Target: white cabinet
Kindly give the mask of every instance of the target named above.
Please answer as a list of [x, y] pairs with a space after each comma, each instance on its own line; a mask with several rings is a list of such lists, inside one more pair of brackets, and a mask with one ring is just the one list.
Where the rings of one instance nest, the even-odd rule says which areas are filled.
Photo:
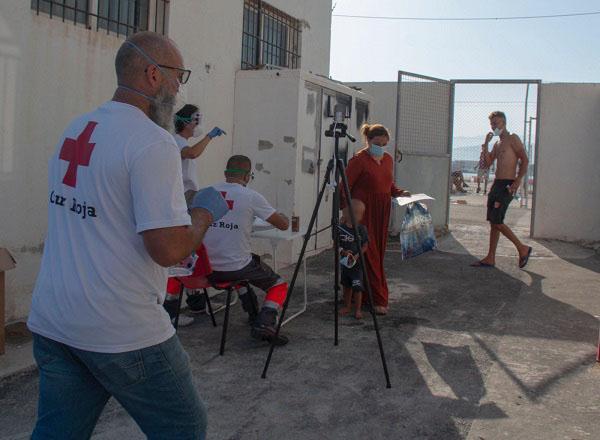
[[[332, 158], [334, 139], [325, 137], [324, 132], [333, 121], [333, 109], [338, 102], [346, 105], [348, 132], [358, 139], [354, 145], [345, 139], [340, 141], [340, 153], [349, 159], [362, 144], [359, 134], [359, 127], [368, 117], [371, 100], [370, 96], [332, 80], [299, 70], [271, 70], [249, 71], [237, 71], [236, 79], [233, 153], [246, 155], [252, 160], [256, 179], [248, 186], [263, 194], [275, 208], [289, 216], [299, 216], [301, 228], [307, 228], [318, 194], [323, 182], [328, 162]], [[301, 248], [301, 239], [293, 243], [282, 244], [277, 256], [282, 265], [294, 262]], [[317, 230], [330, 225], [332, 193], [327, 190], [318, 215]], [[331, 233], [328, 229], [311, 240], [308, 250], [311, 254], [331, 246]], [[254, 245], [259, 254], [271, 253], [268, 245], [257, 241]]]

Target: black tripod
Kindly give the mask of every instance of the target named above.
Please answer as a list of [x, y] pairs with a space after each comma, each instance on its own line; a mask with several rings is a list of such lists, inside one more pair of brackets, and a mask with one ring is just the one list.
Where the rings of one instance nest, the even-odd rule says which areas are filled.
[[[347, 133], [347, 126], [343, 122], [343, 117], [336, 111], [335, 121], [325, 133], [325, 137], [334, 137], [334, 156], [328, 163], [324, 181], [317, 198], [304, 239], [300, 254], [296, 263], [292, 278], [290, 282], [286, 298], [276, 330], [276, 335], [273, 339], [261, 377], [265, 379], [271, 360], [275, 345], [296, 281], [304, 255], [314, 227], [321, 202], [333, 171], [334, 179], [333, 183], [334, 189], [331, 225], [334, 244], [334, 263], [335, 271], [334, 294], [334, 316], [335, 324], [334, 345], [338, 346], [338, 329], [339, 325], [338, 308], [340, 278], [339, 233], [340, 191], [339, 185], [341, 181], [344, 186], [344, 194], [346, 206], [350, 207], [350, 190], [346, 174], [344, 161], [339, 157], [339, 138], [346, 137], [354, 142], [354, 138]], [[363, 281], [366, 288], [371, 308], [371, 313], [385, 377], [387, 388], [391, 388], [389, 374], [376, 315], [374, 311], [374, 305], [371, 287], [366, 269], [365, 257], [361, 251], [362, 243], [353, 210], [348, 209], [359, 251], [359, 263], [363, 273]]]

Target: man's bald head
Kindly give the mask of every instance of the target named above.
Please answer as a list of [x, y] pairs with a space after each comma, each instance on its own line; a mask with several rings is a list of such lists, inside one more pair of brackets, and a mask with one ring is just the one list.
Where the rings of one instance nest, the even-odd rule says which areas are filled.
[[[142, 78], [148, 65], [154, 62], [179, 68], [183, 68], [183, 61], [181, 53], [173, 41], [167, 37], [157, 33], [156, 32], [139, 32], [129, 37], [121, 46], [116, 56], [115, 65], [118, 84], [134, 84]], [[145, 57], [140, 50], [152, 59], [151, 60]]]

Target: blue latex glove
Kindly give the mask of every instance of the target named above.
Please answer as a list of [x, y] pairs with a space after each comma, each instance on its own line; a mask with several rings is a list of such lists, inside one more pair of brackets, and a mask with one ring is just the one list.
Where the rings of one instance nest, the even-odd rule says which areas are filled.
[[213, 221], [219, 220], [229, 212], [229, 208], [227, 203], [222, 195], [212, 187], [208, 187], [199, 190], [194, 196], [190, 204], [190, 209], [200, 208], [209, 211], [213, 217]]
[[214, 127], [213, 129], [209, 131], [207, 135], [210, 139], [226, 134], [226, 132], [218, 127]]

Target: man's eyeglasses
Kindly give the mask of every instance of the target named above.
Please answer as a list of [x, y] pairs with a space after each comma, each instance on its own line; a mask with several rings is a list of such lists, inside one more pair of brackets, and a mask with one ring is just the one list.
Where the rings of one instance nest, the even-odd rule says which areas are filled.
[[[185, 84], [189, 79], [191, 74], [191, 70], [179, 68], [171, 66], [159, 64], [143, 50], [137, 46], [137, 45], [130, 41], [125, 41], [125, 43], [131, 46], [137, 50], [141, 55], [154, 65], [158, 66], [160, 68], [164, 68], [178, 71], [178, 80], [180, 84]], [[148, 68], [147, 66], [144, 72], [147, 72]]]
[[[169, 69], [177, 71], [177, 78], [180, 84], [182, 84], [182, 85], [187, 83], [189, 79], [191, 74], [191, 70], [179, 68], [171, 66], [155, 63], [154, 65], [159, 66], [157, 67], [162, 68]], [[145, 71], [147, 72], [147, 67]]]
[[177, 71], [177, 76], [180, 83], [181, 84], [185, 84], [187, 83], [189, 79], [191, 74], [191, 70], [174, 67], [161, 64], [157, 64], [157, 66]]

